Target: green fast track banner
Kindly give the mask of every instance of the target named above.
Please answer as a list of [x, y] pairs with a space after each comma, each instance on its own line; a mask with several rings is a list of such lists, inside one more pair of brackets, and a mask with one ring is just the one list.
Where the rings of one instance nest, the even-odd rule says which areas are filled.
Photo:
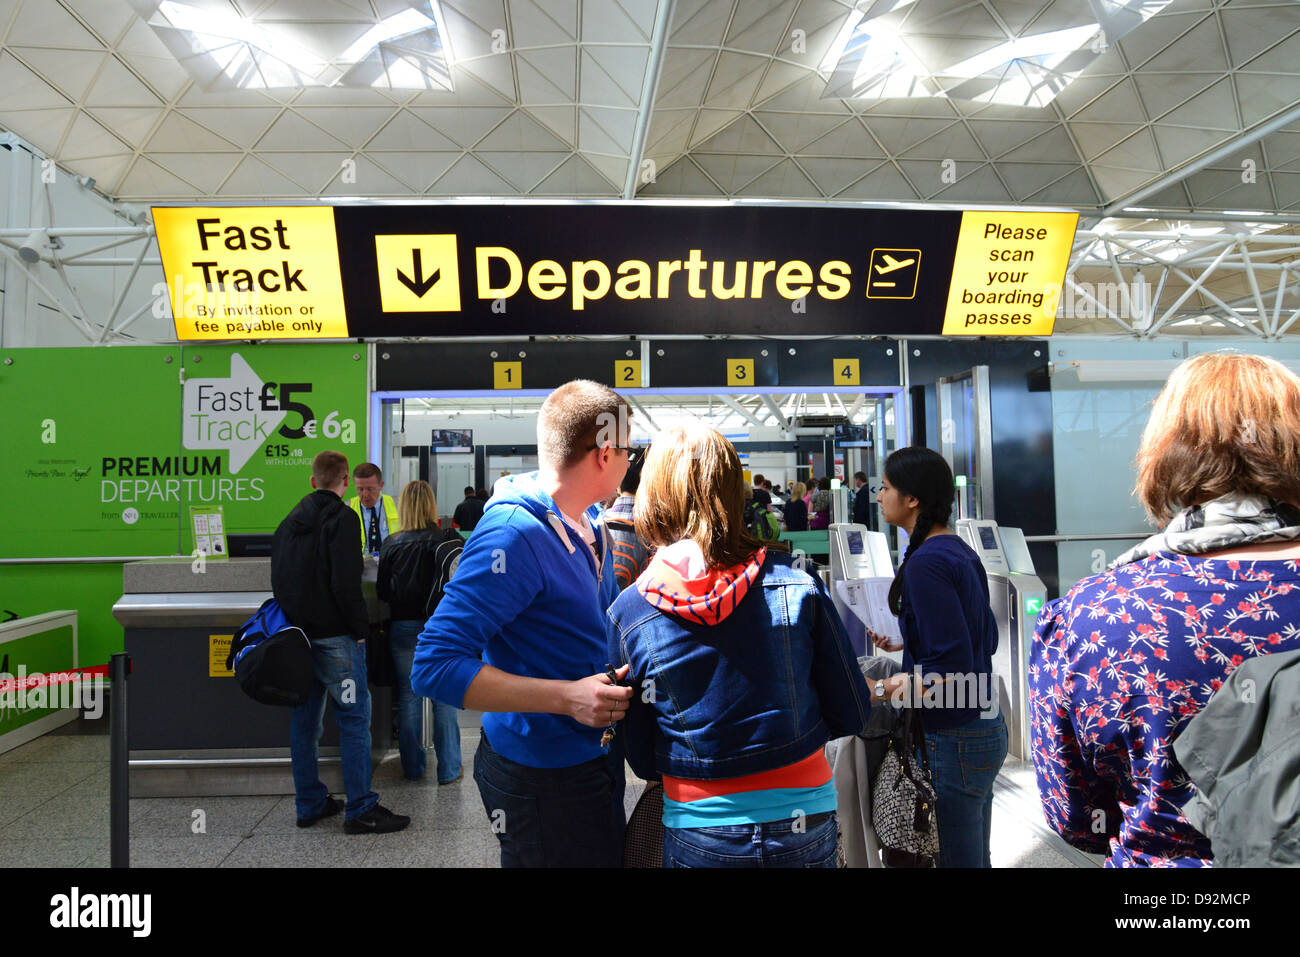
[[[0, 365], [0, 427], [6, 440], [0, 471], [6, 494], [0, 505], [0, 557], [8, 559], [193, 554], [195, 545], [190, 508], [220, 506], [225, 534], [272, 532], [296, 501], [309, 492], [310, 461], [322, 449], [340, 450], [354, 464], [362, 460], [366, 447], [367, 374], [364, 348], [351, 344], [294, 344], [0, 350], [8, 364]], [[113, 578], [84, 566], [0, 565], [0, 606], [27, 616], [66, 606], [82, 611], [83, 643], [106, 654], [121, 643], [121, 630], [99, 650], [111, 605], [121, 592], [120, 570], [114, 595], [103, 594]], [[42, 581], [59, 579], [57, 607]], [[94, 601], [67, 591], [83, 580]]]

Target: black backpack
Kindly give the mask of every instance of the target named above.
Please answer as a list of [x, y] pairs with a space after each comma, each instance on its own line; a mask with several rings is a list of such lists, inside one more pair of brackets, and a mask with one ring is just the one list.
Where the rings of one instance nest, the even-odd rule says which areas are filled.
[[275, 598], [269, 598], [261, 605], [258, 610], [235, 634], [226, 663], [227, 668], [232, 668], [243, 691], [255, 700], [265, 704], [295, 707], [306, 702], [313, 688], [314, 667], [310, 641], [303, 630], [290, 623]]

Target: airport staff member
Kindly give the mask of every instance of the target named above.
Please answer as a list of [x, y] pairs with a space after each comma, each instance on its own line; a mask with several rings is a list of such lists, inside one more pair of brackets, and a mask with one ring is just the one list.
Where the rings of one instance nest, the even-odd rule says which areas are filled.
[[353, 472], [356, 487], [359, 494], [351, 498], [348, 504], [361, 520], [361, 545], [363, 552], [377, 555], [384, 540], [388, 535], [401, 530], [396, 505], [390, 496], [381, 492], [384, 486], [381, 470], [372, 463], [366, 462], [357, 465]]

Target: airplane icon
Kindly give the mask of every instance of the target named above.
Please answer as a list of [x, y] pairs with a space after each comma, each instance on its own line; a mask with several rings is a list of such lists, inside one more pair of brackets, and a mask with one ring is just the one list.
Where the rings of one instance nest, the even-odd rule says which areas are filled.
[[921, 250], [916, 248], [883, 248], [877, 247], [870, 252], [866, 297], [874, 299], [912, 299], [916, 294]]
[[874, 267], [878, 274], [883, 275], [911, 265], [916, 262], [916, 258], [911, 258], [900, 260], [895, 259], [887, 253], [883, 253], [881, 257], [885, 260], [886, 266], [876, 265]]

